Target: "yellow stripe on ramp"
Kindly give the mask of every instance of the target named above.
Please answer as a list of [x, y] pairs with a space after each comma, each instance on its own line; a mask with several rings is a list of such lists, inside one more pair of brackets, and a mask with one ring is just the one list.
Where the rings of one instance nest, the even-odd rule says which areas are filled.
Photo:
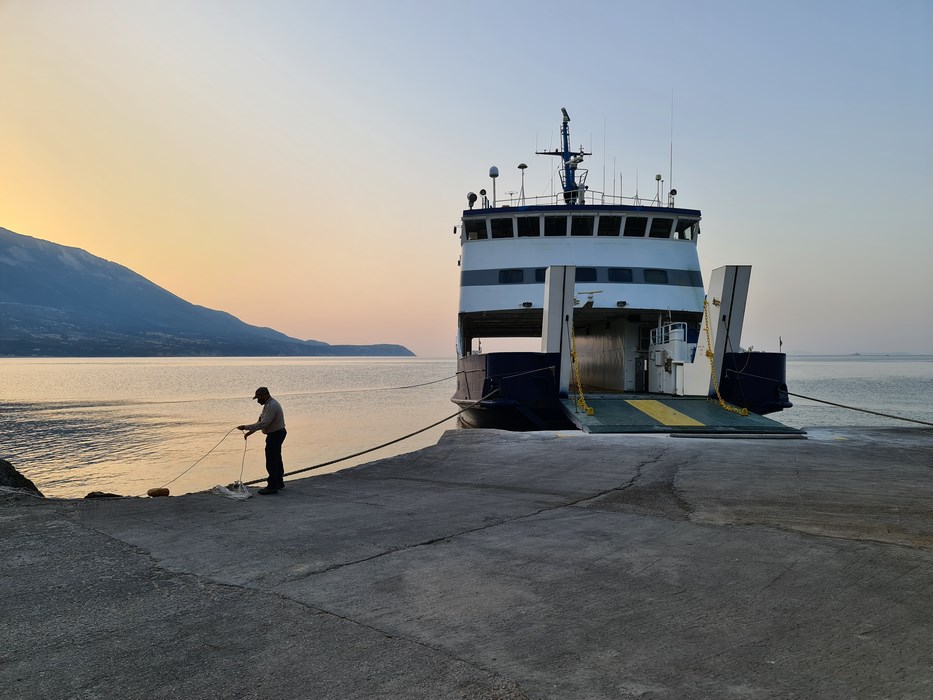
[[666, 426], [703, 426], [704, 424], [656, 400], [626, 400], [630, 405]]

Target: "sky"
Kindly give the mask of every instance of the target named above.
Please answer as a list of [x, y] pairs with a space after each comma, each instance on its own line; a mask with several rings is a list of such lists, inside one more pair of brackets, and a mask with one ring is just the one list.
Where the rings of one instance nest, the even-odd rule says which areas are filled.
[[699, 251], [704, 277], [721, 264], [753, 265], [743, 345], [800, 354], [867, 352], [933, 353], [933, 229], [925, 229], [933, 184], [933, 3], [928, 0], [743, 0], [612, 2], [378, 0], [0, 0], [0, 226], [119, 262], [186, 300], [301, 338], [344, 344], [399, 343], [426, 357], [454, 357], [459, 278], [457, 225], [469, 191], [489, 186], [488, 167], [499, 167], [498, 193], [520, 189], [519, 162], [526, 162], [525, 194], [547, 194], [555, 161], [533, 152], [557, 146], [561, 106], [571, 114], [572, 140], [595, 154], [587, 160], [591, 188], [628, 195], [653, 193], [655, 172], [678, 190], [677, 205], [703, 211]]

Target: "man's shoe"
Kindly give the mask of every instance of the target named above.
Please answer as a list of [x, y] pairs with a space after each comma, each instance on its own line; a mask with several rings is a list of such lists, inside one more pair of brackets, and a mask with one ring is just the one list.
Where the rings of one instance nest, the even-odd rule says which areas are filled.
[[265, 487], [258, 489], [258, 494], [263, 495], [267, 495], [276, 494], [279, 490], [275, 488]]

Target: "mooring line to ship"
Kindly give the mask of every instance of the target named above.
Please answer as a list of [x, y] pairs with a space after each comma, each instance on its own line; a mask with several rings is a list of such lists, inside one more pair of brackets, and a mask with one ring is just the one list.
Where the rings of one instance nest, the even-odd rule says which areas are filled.
[[[829, 401], [794, 393], [788, 391], [787, 394], [791, 396], [850, 410], [861, 412], [897, 420], [905, 421], [933, 427], [933, 422], [931, 422], [899, 416], [847, 405]], [[727, 374], [731, 373], [768, 381], [779, 383], [779, 380], [734, 370], [727, 370]]]
[[456, 378], [457, 374], [422, 383], [404, 386], [390, 387], [370, 387], [328, 390], [315, 392], [299, 392], [282, 394], [282, 396], [312, 396], [330, 394], [384, 391], [406, 390], [430, 385]]
[[[283, 477], [290, 476], [326, 467], [336, 463], [357, 457], [389, 446], [405, 440], [424, 432], [458, 416], [492, 397], [501, 390], [497, 387], [487, 394], [451, 415], [416, 431], [377, 446], [349, 455], [316, 465], [285, 473]], [[549, 366], [527, 371], [502, 376], [503, 380], [547, 370], [554, 371], [557, 366]], [[263, 482], [266, 478], [258, 478], [253, 480], [242, 483], [247, 486]]]
[[[229, 430], [210, 450], [197, 460], [190, 466], [171, 480], [165, 483], [161, 488], [165, 488], [183, 476], [215, 450], [233, 431], [238, 429], [235, 427]], [[245, 445], [244, 448], [244, 456], [243, 461], [245, 464]], [[242, 464], [241, 466], [241, 477], [242, 475]]]
[[888, 418], [916, 423], [928, 426], [933, 426], [933, 422], [924, 421], [917, 419], [908, 418], [879, 412], [832, 402], [794, 393], [788, 392], [788, 395], [834, 406], [847, 409], [871, 414]]
[[[322, 468], [343, 461], [350, 459], [384, 448], [407, 439], [424, 432], [458, 416], [473, 407], [495, 395], [500, 390], [497, 388], [478, 400], [453, 414], [411, 433], [374, 447], [349, 455], [316, 465], [284, 473], [282, 478]], [[250, 481], [242, 482], [246, 486], [252, 485], [266, 481], [266, 478], [258, 478]]]
[[[353, 454], [308, 467], [285, 473], [283, 477], [290, 476], [319, 469], [387, 447], [410, 438], [424, 432], [458, 416], [493, 396], [500, 391], [498, 387], [479, 399], [456, 412], [427, 426], [398, 438]], [[557, 367], [552, 366], [503, 376], [502, 378], [512, 378], [545, 370], [553, 370]], [[242, 483], [247, 486], [263, 482], [266, 478], [258, 478], [253, 480]]]
[[[460, 415], [493, 396], [501, 390], [497, 387], [484, 396], [451, 415], [413, 432], [377, 446], [349, 455], [322, 463], [283, 474], [283, 476], [290, 476], [321, 468], [366, 454], [403, 441], [437, 426]], [[231, 428], [221, 439], [217, 444], [185, 470], [162, 486], [162, 490], [183, 476], [215, 450], [236, 428]], [[544, 371], [555, 371], [557, 366], [549, 366], [502, 376], [503, 380]], [[238, 483], [248, 486], [263, 482], [266, 478], [259, 478], [245, 482], [241, 481], [245, 463], [246, 441], [244, 441], [244, 452], [241, 464], [240, 479]], [[456, 377], [454, 376], [419, 384], [403, 387], [395, 387], [392, 389], [405, 389], [428, 385]]]

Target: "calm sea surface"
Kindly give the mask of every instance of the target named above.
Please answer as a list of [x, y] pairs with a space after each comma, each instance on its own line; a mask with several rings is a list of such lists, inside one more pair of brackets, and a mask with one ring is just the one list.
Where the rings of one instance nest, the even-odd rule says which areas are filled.
[[[245, 442], [234, 426], [256, 420], [261, 409], [251, 398], [256, 387], [265, 384], [284, 406], [289, 434], [283, 449], [286, 472], [337, 459], [401, 437], [454, 414], [455, 364], [454, 359], [386, 358], [147, 358], [143, 359], [0, 359], [0, 457], [11, 462], [48, 496], [81, 497], [93, 490], [136, 496], [169, 482], [173, 494], [202, 490], [239, 479], [249, 480], [264, 477], [263, 437], [258, 433]], [[789, 357], [788, 382], [790, 392], [869, 410], [933, 422], [933, 356]], [[791, 397], [796, 407], [771, 417], [794, 427], [841, 426], [908, 426], [912, 424]], [[458, 427], [454, 418], [401, 443], [320, 470], [331, 471], [432, 445], [445, 430]]]

